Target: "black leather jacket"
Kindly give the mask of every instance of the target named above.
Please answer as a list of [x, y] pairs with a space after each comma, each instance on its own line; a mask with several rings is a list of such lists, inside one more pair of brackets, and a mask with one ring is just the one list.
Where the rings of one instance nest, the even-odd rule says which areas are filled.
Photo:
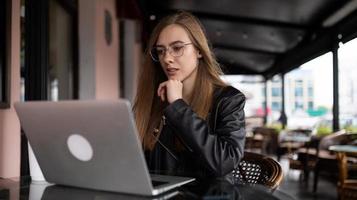
[[[208, 116], [208, 121], [202, 119], [192, 110], [190, 106], [181, 99], [177, 100], [165, 108], [164, 113], [166, 123], [163, 128], [158, 141], [152, 151], [146, 151], [145, 154], [149, 170], [153, 173], [184, 176], [189, 176], [198, 178], [217, 177], [223, 177], [232, 181], [231, 171], [237, 167], [244, 153], [245, 134], [245, 119], [244, 114], [245, 96], [238, 90], [230, 86], [224, 88], [216, 89], [214, 95], [214, 99], [212, 109]], [[184, 148], [177, 151], [176, 145], [178, 138]]]

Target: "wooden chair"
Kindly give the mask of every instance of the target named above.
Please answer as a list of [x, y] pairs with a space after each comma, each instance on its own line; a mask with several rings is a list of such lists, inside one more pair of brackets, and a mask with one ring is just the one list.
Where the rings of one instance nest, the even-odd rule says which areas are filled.
[[341, 199], [342, 200], [353, 200], [357, 199], [357, 180], [346, 180], [344, 183], [344, 184], [339, 191], [339, 192]]
[[283, 178], [283, 174], [281, 165], [273, 159], [267, 156], [260, 154], [249, 152], [244, 152], [244, 156], [239, 165], [233, 172], [236, 182], [243, 184], [249, 184], [253, 185], [258, 184], [264, 185], [269, 188], [273, 191], [279, 186]]
[[318, 178], [320, 173], [323, 172], [328, 172], [331, 174], [337, 175], [338, 168], [338, 164], [337, 159], [335, 154], [329, 151], [328, 152], [328, 147], [332, 145], [347, 144], [357, 138], [357, 134], [351, 134], [347, 133], [343, 130], [336, 132], [321, 139], [319, 146], [316, 152], [316, 158], [317, 156], [316, 164], [314, 170], [314, 176], [313, 191], [316, 192], [318, 183]]
[[357, 179], [351, 179], [348, 174], [348, 168], [357, 168], [357, 163], [350, 163], [348, 166], [348, 157], [353, 158], [357, 158], [357, 153], [337, 152], [336, 151], [336, 155], [339, 162], [339, 180], [338, 187], [339, 199], [342, 200], [348, 200], [357, 199]]
[[277, 160], [280, 161], [281, 156], [285, 154], [293, 154], [295, 151], [304, 146], [306, 142], [298, 140], [298, 138], [294, 140], [291, 140], [292, 138], [300, 136], [305, 136], [310, 138], [311, 136], [311, 132], [313, 132], [309, 129], [291, 129], [293, 130], [283, 131], [281, 132], [279, 137], [280, 137], [278, 144], [277, 155]]
[[303, 173], [301, 177], [305, 178], [302, 180], [308, 181], [309, 175], [312, 170], [313, 172], [316, 165], [317, 156], [316, 154], [319, 143], [321, 139], [322, 138], [318, 137], [312, 136], [310, 141], [305, 143], [303, 147], [301, 147], [294, 152], [297, 156], [297, 158], [290, 158], [289, 156], [289, 168], [292, 169], [297, 170], [301, 170]]
[[275, 129], [266, 127], [257, 127], [253, 129], [254, 138], [261, 138], [261, 140], [256, 141], [258, 140], [253, 141], [255, 142], [254, 148], [259, 148], [261, 153], [264, 154], [276, 154], [278, 145], [278, 133]]

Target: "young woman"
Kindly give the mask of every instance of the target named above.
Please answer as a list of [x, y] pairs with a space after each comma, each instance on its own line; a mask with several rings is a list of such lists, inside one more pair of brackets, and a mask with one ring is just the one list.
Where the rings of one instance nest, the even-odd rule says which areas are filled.
[[245, 138], [245, 126], [244, 111], [245, 97], [241, 92], [234, 88], [226, 85], [219, 77], [222, 73], [220, 68], [210, 48], [202, 26], [196, 18], [187, 12], [180, 12], [163, 19], [155, 28], [151, 36], [146, 54], [145, 66], [141, 69], [135, 103], [133, 108], [149, 169], [154, 173], [199, 177], [215, 177], [230, 176], [233, 169], [237, 167], [243, 155]]

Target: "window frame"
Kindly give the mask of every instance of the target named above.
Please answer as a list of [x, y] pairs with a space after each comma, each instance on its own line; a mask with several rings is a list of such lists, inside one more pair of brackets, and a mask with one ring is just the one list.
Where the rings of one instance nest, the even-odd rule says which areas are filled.
[[8, 54], [7, 54], [10, 40], [8, 30], [10, 30], [8, 20], [11, 12], [11, 8], [10, 4], [8, 0], [3, 0], [5, 1], [0, 1], [0, 109], [5, 109], [10, 108], [10, 97], [9, 93], [10, 81], [10, 76], [9, 72], [10, 72], [7, 59]]

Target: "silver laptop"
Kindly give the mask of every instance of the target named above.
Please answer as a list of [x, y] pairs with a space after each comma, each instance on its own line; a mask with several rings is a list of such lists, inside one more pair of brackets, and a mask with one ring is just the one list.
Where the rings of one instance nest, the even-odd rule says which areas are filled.
[[101, 101], [97, 100], [87, 101], [69, 101], [51, 102], [41, 101], [35, 102], [15, 103], [15, 108], [19, 117], [21, 125], [28, 139], [44, 175], [46, 181], [58, 184], [107, 191], [127, 193], [149, 196], [153, 196], [190, 182], [194, 180], [193, 178], [156, 175], [149, 174], [133, 116], [130, 104], [127, 100], [120, 99], [115, 101]]

